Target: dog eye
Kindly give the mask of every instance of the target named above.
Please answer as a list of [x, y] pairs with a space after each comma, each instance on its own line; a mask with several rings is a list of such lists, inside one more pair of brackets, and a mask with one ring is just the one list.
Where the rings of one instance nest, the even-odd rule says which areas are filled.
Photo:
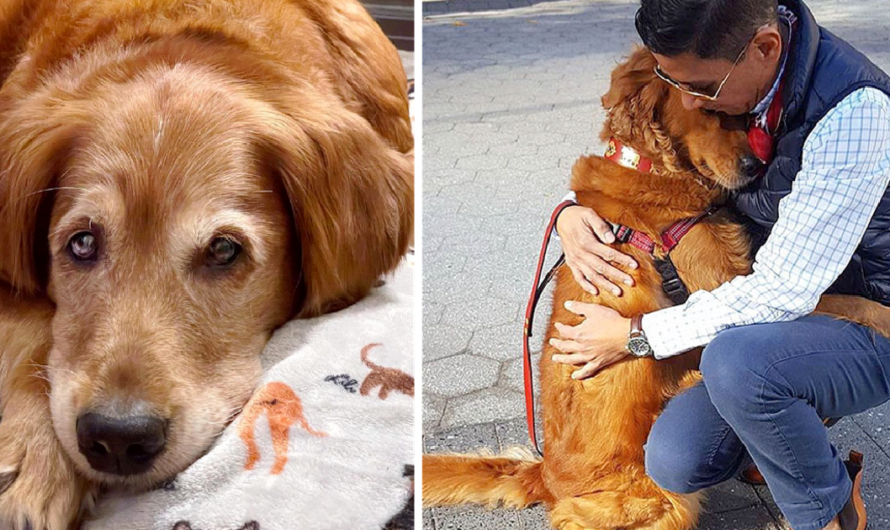
[[90, 232], [85, 231], [76, 233], [69, 241], [68, 246], [69, 253], [74, 260], [78, 262], [92, 262], [96, 260], [98, 252], [98, 244], [95, 235]]
[[208, 249], [207, 262], [209, 266], [217, 268], [222, 267], [226, 267], [232, 264], [241, 253], [241, 246], [227, 237], [218, 237], [212, 240]]

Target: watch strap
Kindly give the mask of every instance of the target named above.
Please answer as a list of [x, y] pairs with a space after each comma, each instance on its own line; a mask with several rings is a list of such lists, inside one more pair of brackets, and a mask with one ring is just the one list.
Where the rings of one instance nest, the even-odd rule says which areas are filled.
[[631, 325], [630, 336], [644, 335], [642, 328], [642, 314], [638, 314], [633, 316], [631, 320]]

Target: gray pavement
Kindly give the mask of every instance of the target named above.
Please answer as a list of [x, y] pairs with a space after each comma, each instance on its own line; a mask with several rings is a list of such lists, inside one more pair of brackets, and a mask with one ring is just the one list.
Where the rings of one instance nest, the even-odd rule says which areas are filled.
[[[424, 3], [423, 272], [423, 417], [426, 451], [464, 451], [485, 447], [496, 450], [526, 442], [521, 381], [521, 319], [546, 216], [564, 193], [571, 165], [582, 154], [603, 152], [597, 136], [604, 117], [599, 101], [607, 87], [610, 70], [637, 40], [632, 23], [637, 0], [557, 0], [534, 4], [532, 0], [448, 0]], [[865, 452], [867, 465], [864, 488], [873, 530], [890, 530], [890, 404], [842, 421], [829, 431], [840, 452], [855, 448]], [[820, 22], [853, 43], [879, 65], [890, 71], [890, 11], [886, 0], [814, 0], [809, 2]], [[700, 528], [706, 530], [776, 530], [787, 527], [765, 488], [752, 488], [733, 480], [712, 490]], [[462, 508], [424, 510], [424, 529], [548, 528], [541, 508], [521, 511]], [[544, 313], [538, 316], [539, 329], [548, 320]]]

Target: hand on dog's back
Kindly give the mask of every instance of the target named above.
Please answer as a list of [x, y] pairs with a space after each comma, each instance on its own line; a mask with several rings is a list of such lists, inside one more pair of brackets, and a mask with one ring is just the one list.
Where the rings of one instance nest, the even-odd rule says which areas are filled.
[[637, 263], [633, 258], [616, 250], [608, 245], [616, 241], [610, 225], [591, 208], [577, 205], [568, 207], [559, 215], [556, 225], [568, 265], [577, 283], [586, 291], [596, 295], [600, 289], [611, 292], [617, 296], [621, 296], [622, 291], [619, 285], [633, 286], [633, 278], [613, 265], [619, 264], [629, 268], [637, 268]]

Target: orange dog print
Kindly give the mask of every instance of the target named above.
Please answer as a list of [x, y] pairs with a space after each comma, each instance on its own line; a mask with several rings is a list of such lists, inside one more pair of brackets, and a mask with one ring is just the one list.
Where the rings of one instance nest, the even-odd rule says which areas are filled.
[[382, 344], [376, 343], [370, 343], [361, 350], [361, 358], [364, 364], [372, 370], [362, 383], [360, 390], [360, 395], [368, 395], [371, 390], [377, 386], [381, 386], [378, 396], [381, 399], [386, 399], [388, 395], [392, 390], [396, 390], [406, 395], [414, 397], [414, 378], [402, 371], [394, 368], [382, 367], [371, 362], [367, 359], [369, 350]]
[[266, 411], [271, 433], [271, 437], [275, 454], [275, 461], [270, 473], [276, 475], [281, 473], [288, 460], [289, 432], [291, 426], [297, 422], [305, 430], [314, 436], [325, 437], [326, 433], [317, 431], [310, 427], [303, 413], [301, 401], [294, 391], [286, 384], [281, 382], [270, 382], [260, 389], [251, 399], [245, 408], [239, 426], [239, 435], [246, 445], [248, 454], [245, 470], [253, 469], [261, 456], [254, 437], [255, 425], [262, 412]]

